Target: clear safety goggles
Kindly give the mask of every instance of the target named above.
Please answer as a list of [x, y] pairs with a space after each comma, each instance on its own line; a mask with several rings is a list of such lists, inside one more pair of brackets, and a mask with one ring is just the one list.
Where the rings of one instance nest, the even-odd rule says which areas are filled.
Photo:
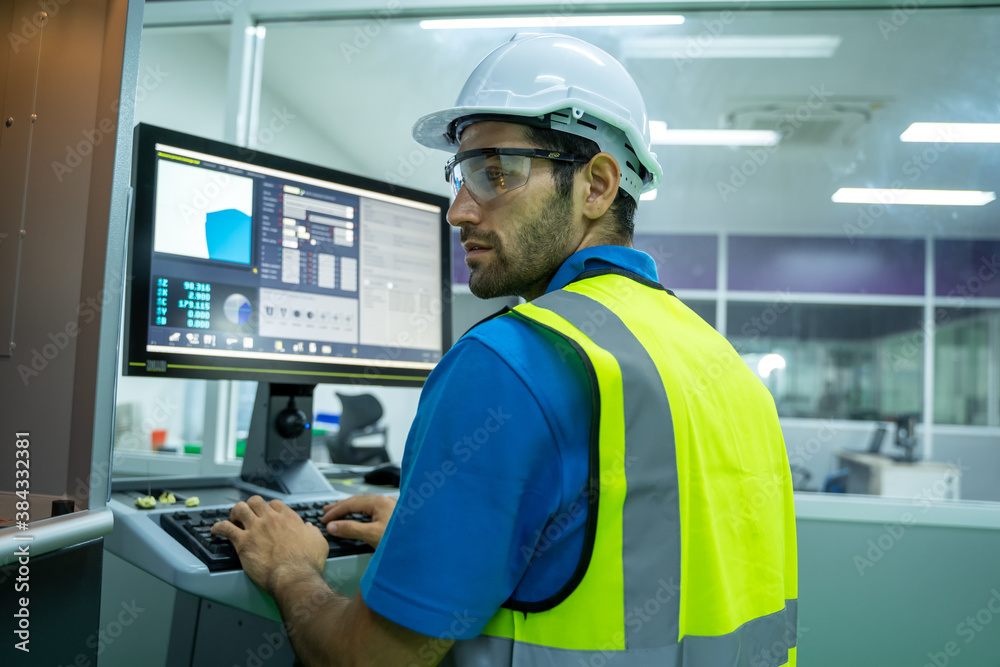
[[536, 158], [569, 162], [587, 162], [588, 159], [556, 151], [526, 148], [484, 148], [460, 152], [449, 159], [445, 166], [445, 179], [451, 184], [453, 197], [457, 197], [463, 185], [476, 203], [482, 204], [510, 191], [525, 185], [529, 179], [532, 158]]

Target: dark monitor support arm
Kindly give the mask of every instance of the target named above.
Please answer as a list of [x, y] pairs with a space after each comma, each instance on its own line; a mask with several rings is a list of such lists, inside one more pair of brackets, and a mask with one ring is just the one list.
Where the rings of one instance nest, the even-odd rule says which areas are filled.
[[333, 492], [332, 487], [310, 459], [312, 440], [312, 408], [314, 385], [276, 384], [262, 382], [258, 384], [241, 474], [244, 481], [269, 489], [287, 494], [300, 493]]

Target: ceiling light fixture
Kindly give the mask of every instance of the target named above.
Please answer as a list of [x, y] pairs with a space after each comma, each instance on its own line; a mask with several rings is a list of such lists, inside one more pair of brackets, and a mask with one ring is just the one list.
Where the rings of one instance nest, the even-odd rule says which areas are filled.
[[780, 133], [769, 130], [699, 129], [668, 129], [665, 121], [649, 121], [650, 143], [660, 145], [717, 146], [776, 146], [780, 140]]
[[900, 205], [982, 206], [997, 199], [994, 192], [976, 191], [861, 188], [841, 188], [831, 196], [831, 200], [837, 203]]
[[623, 42], [623, 58], [669, 59], [718, 58], [828, 58], [834, 55], [842, 40], [838, 35], [795, 35], [789, 36], [722, 36], [704, 39], [694, 36], [687, 37], [631, 38]]
[[994, 123], [956, 123], [918, 122], [912, 124], [900, 136], [901, 141], [905, 142], [952, 143], [1000, 143], [1000, 124]]
[[680, 25], [684, 23], [684, 17], [680, 15], [585, 15], [583, 16], [546, 16], [446, 19], [422, 20], [419, 24], [422, 29], [483, 29], [496, 28], [511, 29], [545, 27], [565, 28], [570, 27], [599, 27]]

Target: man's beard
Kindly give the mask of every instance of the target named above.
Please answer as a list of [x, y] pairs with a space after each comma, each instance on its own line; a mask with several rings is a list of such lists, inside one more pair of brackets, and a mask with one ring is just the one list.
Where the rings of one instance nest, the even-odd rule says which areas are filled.
[[508, 235], [502, 246], [500, 237], [493, 231], [473, 229], [472, 233], [467, 235], [468, 227], [462, 227], [461, 239], [464, 243], [469, 237], [492, 248], [492, 256], [489, 263], [477, 268], [473, 259], [469, 283], [470, 291], [479, 298], [486, 299], [510, 296], [526, 296], [545, 288], [570, 253], [571, 219], [572, 208], [570, 197], [554, 191], [548, 201], [530, 214], [512, 234]]

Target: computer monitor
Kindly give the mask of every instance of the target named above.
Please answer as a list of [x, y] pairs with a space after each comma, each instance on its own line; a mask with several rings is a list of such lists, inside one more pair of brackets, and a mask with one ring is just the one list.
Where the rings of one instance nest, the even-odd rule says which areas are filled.
[[[248, 380], [260, 382], [244, 463], [244, 477], [284, 491], [300, 462], [309, 462], [312, 390], [317, 383], [420, 386], [451, 344], [450, 236], [446, 220], [447, 198], [141, 123], [134, 134], [133, 208], [128, 245], [123, 373], [131, 376]], [[280, 476], [266, 471], [276, 460], [282, 460]]]
[[888, 428], [888, 424], [881, 422], [876, 424], [876, 428], [872, 435], [868, 445], [868, 453], [875, 454], [881, 453], [881, 449]]

